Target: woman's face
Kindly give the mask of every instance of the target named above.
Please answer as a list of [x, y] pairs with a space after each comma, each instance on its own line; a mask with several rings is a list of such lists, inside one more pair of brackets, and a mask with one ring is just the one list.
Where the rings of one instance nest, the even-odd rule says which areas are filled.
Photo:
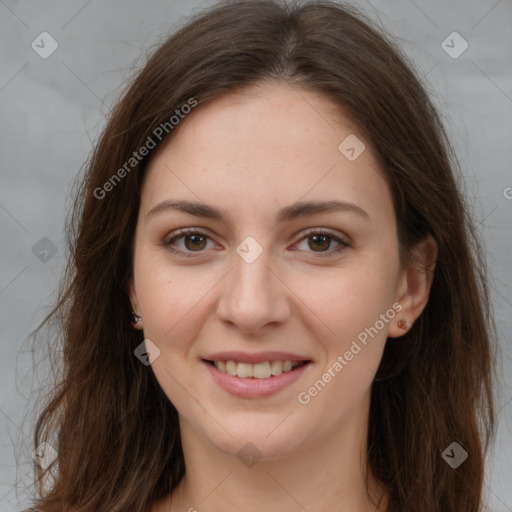
[[398, 336], [404, 272], [400, 269], [396, 223], [390, 193], [367, 142], [350, 122], [334, 117], [335, 106], [321, 95], [285, 85], [271, 85], [236, 94], [231, 93], [199, 107], [185, 118], [173, 138], [152, 159], [145, 177], [135, 238], [134, 277], [129, 289], [134, 310], [143, 318], [144, 337], [158, 348], [151, 366], [162, 388], [179, 412], [182, 434], [192, 436], [229, 454], [235, 454], [250, 442], [263, 457], [274, 458], [289, 454], [300, 447], [310, 447], [350, 425], [363, 429], [368, 419], [370, 388], [388, 336]]

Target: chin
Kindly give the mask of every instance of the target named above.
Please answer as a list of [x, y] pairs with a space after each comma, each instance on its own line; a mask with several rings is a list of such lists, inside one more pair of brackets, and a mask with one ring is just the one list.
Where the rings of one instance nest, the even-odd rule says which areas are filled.
[[263, 461], [282, 460], [295, 453], [304, 442], [307, 436], [307, 430], [304, 424], [296, 425], [286, 417], [289, 413], [278, 415], [264, 415], [260, 412], [252, 414], [247, 412], [230, 421], [225, 417], [222, 424], [229, 434], [217, 425], [203, 425], [203, 435], [208, 442], [220, 451], [228, 455], [236, 457], [241, 460], [246, 456], [256, 458]]

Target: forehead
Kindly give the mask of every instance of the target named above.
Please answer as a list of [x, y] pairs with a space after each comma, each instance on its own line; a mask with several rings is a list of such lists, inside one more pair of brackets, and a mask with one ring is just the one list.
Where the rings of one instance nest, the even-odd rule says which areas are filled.
[[147, 212], [155, 203], [169, 199], [186, 198], [226, 207], [233, 206], [242, 215], [251, 211], [263, 214], [270, 209], [277, 209], [300, 200], [343, 200], [355, 202], [364, 209], [381, 210], [382, 215], [393, 214], [391, 196], [368, 141], [334, 103], [321, 94], [285, 84], [268, 84], [225, 94], [197, 107], [182, 120], [173, 136], [156, 154], [148, 167], [142, 195], [142, 207]]
[[318, 152], [312, 152], [313, 146], [317, 146], [319, 137], [325, 139], [322, 150], [328, 149], [329, 154], [336, 153], [338, 148], [337, 140], [340, 136], [358, 132], [351, 119], [341, 113], [340, 107], [331, 102], [327, 97], [319, 93], [282, 83], [261, 84], [221, 95], [193, 110], [181, 123], [167, 146], [171, 146], [176, 150], [192, 145], [199, 151], [206, 149], [210, 155], [214, 149], [212, 141], [218, 149], [219, 158], [233, 159], [239, 157], [246, 161], [264, 158], [265, 154], [273, 150], [279, 150], [281, 160], [312, 156], [318, 160]]

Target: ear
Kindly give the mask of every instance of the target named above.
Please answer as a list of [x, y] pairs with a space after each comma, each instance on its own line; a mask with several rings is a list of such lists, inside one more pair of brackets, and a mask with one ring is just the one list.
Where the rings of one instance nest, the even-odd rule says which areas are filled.
[[[399, 337], [406, 333], [422, 312], [428, 302], [431, 287], [433, 280], [438, 253], [438, 245], [432, 236], [428, 234], [414, 247], [410, 263], [407, 268], [403, 269], [399, 280], [395, 297], [395, 301], [401, 304], [402, 308], [390, 325], [388, 332], [388, 337]], [[406, 324], [405, 330], [397, 325], [401, 320], [405, 320]]]
[[[128, 291], [133, 313], [140, 316], [140, 311], [134, 284], [132, 276], [128, 282]], [[138, 322], [135, 322], [132, 324], [134, 328], [138, 330], [142, 330], [142, 321]]]

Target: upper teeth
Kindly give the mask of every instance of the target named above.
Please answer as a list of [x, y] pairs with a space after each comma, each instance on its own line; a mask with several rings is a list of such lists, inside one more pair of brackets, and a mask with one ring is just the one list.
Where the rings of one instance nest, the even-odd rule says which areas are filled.
[[271, 377], [273, 375], [279, 375], [284, 372], [288, 372], [301, 364], [300, 362], [284, 361], [267, 361], [260, 363], [254, 364], [231, 361], [214, 361], [214, 366], [219, 370], [230, 375], [245, 378], [254, 378], [263, 379]]

